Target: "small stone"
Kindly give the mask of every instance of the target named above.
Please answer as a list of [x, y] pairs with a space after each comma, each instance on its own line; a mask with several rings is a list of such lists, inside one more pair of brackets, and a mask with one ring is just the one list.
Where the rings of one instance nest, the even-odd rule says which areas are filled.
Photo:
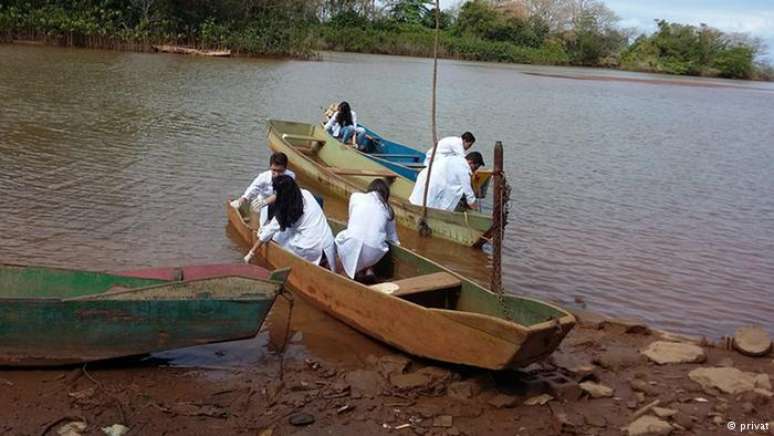
[[381, 381], [381, 377], [376, 371], [368, 370], [355, 370], [346, 374], [344, 380], [350, 387], [350, 389], [353, 394], [360, 394], [370, 396], [375, 396], [379, 394]]
[[712, 420], [714, 424], [719, 425], [723, 424], [725, 421], [725, 419], [721, 416], [714, 416]]
[[101, 430], [105, 435], [110, 436], [122, 436], [129, 432], [130, 428], [120, 424], [116, 424], [106, 427], [102, 427]]
[[434, 417], [433, 423], [433, 427], [440, 427], [449, 428], [453, 426], [453, 417], [449, 415], [443, 415], [435, 418]]
[[642, 380], [636, 379], [630, 380], [630, 385], [633, 391], [638, 392], [642, 392], [649, 395], [654, 396], [659, 394], [659, 390], [648, 383]]
[[763, 389], [757, 388], [753, 390], [754, 393], [759, 396], [765, 398], [770, 399], [774, 397], [774, 393], [771, 391]]
[[73, 421], [63, 425], [57, 429], [57, 434], [60, 436], [81, 436], [87, 427], [87, 423], [80, 421]]
[[607, 427], [607, 423], [606, 419], [602, 416], [597, 414], [591, 413], [592, 414], [584, 415], [584, 419], [587, 425], [595, 427], [603, 428]]
[[384, 378], [389, 378], [393, 375], [398, 374], [403, 374], [411, 363], [411, 361], [405, 357], [398, 355], [388, 355], [380, 358], [377, 362], [378, 370]]
[[518, 397], [502, 394], [498, 394], [491, 398], [488, 402], [488, 404], [496, 408], [510, 408], [515, 406], [518, 400]]
[[765, 330], [758, 326], [745, 326], [737, 329], [733, 342], [734, 348], [743, 355], [754, 357], [759, 357], [768, 354], [772, 347], [772, 342]]
[[538, 396], [532, 397], [526, 400], [523, 404], [527, 406], [544, 405], [550, 401], [554, 399], [554, 397], [547, 394], [543, 394]]
[[673, 416], [677, 414], [677, 410], [673, 409], [658, 407], [653, 407], [653, 412], [660, 418], [668, 418]]
[[630, 424], [629, 426], [625, 428], [625, 431], [628, 436], [658, 436], [667, 435], [672, 432], [673, 428], [670, 424], [653, 416], [647, 415], [641, 417]]
[[631, 334], [650, 335], [652, 333], [649, 327], [642, 322], [642, 321], [630, 319], [608, 319], [601, 323], [601, 328], [607, 330], [622, 330], [624, 333]]
[[645, 394], [641, 392], [635, 392], [635, 396], [639, 404], [645, 401], [646, 399]]
[[471, 381], [452, 382], [447, 388], [447, 394], [451, 397], [460, 400], [468, 400], [478, 395], [481, 391], [481, 386], [478, 382]]
[[585, 392], [589, 394], [593, 398], [599, 398], [612, 397], [614, 392], [612, 388], [604, 385], [592, 382], [584, 382], [579, 384], [580, 388]]
[[423, 388], [429, 386], [432, 382], [431, 376], [427, 375], [415, 372], [416, 373], [404, 374], [397, 374], [390, 376], [390, 382], [392, 386], [400, 390], [409, 390]]
[[289, 416], [289, 424], [296, 426], [305, 426], [313, 424], [315, 421], [315, 417], [309, 414], [303, 413], [300, 413]]
[[629, 401], [626, 403], [626, 407], [630, 409], [636, 409], [638, 405], [637, 401]]
[[742, 404], [742, 410], [747, 414], [752, 414], [756, 410], [754, 405], [753, 404], [749, 402], [746, 402]]
[[594, 363], [608, 370], [616, 371], [640, 365], [644, 359], [638, 352], [629, 348], [619, 348], [617, 349], [608, 350], [603, 352], [592, 361]]
[[691, 344], [662, 341], [655, 341], [643, 350], [641, 352], [652, 361], [660, 365], [666, 364], [683, 363], [700, 363], [706, 361], [706, 356], [702, 348]]
[[705, 389], [716, 388], [722, 392], [734, 395], [754, 390], [756, 378], [755, 374], [743, 372], [735, 368], [700, 368], [693, 370], [689, 373], [689, 378], [700, 385]]
[[264, 429], [259, 432], [258, 435], [259, 436], [273, 436], [273, 429], [271, 428], [267, 428], [269, 429]]
[[753, 382], [756, 388], [768, 390], [772, 390], [772, 386], [768, 374], [757, 374], [754, 378]]
[[693, 429], [694, 424], [694, 420], [691, 416], [684, 414], [679, 413], [673, 417], [673, 420], [679, 425], [687, 430]]

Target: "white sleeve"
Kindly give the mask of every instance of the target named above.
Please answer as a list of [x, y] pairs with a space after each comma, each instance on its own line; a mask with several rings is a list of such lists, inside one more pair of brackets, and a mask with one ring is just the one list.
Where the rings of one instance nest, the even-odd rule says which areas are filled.
[[353, 127], [355, 129], [357, 129], [357, 116], [355, 111], [351, 111]]
[[268, 224], [262, 225], [258, 232], [258, 237], [260, 241], [265, 242], [271, 240], [276, 233], [280, 232], [280, 226], [276, 218], [272, 218]]
[[332, 117], [328, 120], [324, 127], [324, 128], [326, 131], [330, 131], [330, 130], [337, 121], [338, 112], [335, 112]]
[[387, 222], [387, 236], [388, 240], [396, 244], [396, 245], [400, 245], [399, 237], [398, 237], [396, 225], [396, 220], [394, 217], [393, 220]]
[[471, 175], [466, 162], [464, 169], [461, 163], [459, 167], [456, 171], [457, 173], [458, 182], [462, 188], [468, 205], [472, 206], [476, 201], [476, 196], [472, 188], [472, 184]]
[[247, 199], [247, 200], [251, 201], [263, 190], [265, 183], [265, 177], [262, 177], [264, 173], [258, 175], [248, 187], [243, 194], [242, 197]]

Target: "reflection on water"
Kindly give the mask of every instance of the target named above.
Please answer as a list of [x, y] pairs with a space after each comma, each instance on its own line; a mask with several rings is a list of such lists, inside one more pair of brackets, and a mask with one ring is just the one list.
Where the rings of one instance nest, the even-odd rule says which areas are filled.
[[[620, 316], [638, 316], [670, 330], [717, 336], [731, 332], [740, 323], [759, 322], [774, 330], [772, 287], [774, 280], [774, 216], [773, 139], [774, 86], [731, 82], [732, 87], [704, 87], [598, 80], [603, 76], [664, 80], [660, 76], [563, 68], [531, 67], [443, 61], [440, 68], [439, 129], [441, 136], [472, 130], [479, 140], [476, 147], [490, 157], [495, 139], [504, 141], [507, 173], [513, 188], [511, 225], [507, 228], [503, 270], [508, 291], [571, 304], [578, 297], [592, 309]], [[267, 163], [266, 121], [271, 118], [318, 121], [322, 106], [346, 98], [369, 126], [396, 140], [425, 148], [429, 142], [430, 63], [424, 59], [328, 54], [322, 62], [200, 58], [102, 51], [0, 46], [0, 243], [0, 261], [98, 269], [239, 261], [247, 248], [227, 236], [223, 199], [238, 194]], [[482, 282], [488, 281], [488, 257], [484, 254], [439, 241], [420, 240], [403, 230], [404, 244]], [[219, 345], [192, 352], [224, 351], [246, 361], [260, 360], [268, 336], [260, 336], [245, 346]], [[344, 201], [326, 198], [326, 211], [342, 219], [347, 207]], [[594, 81], [521, 74], [595, 75]], [[314, 339], [317, 321], [297, 325]], [[334, 336], [318, 343], [333, 344]], [[336, 355], [350, 352], [345, 345]]]

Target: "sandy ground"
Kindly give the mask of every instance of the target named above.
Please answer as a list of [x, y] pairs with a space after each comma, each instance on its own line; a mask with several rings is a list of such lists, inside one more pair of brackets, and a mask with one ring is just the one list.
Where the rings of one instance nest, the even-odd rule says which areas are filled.
[[[518, 371], [496, 372], [450, 366], [414, 359], [378, 344], [298, 301], [294, 305], [288, 345], [280, 352], [287, 330], [289, 305], [279, 299], [262, 333], [257, 339], [218, 346], [209, 346], [166, 356], [66, 368], [0, 371], [0, 434], [25, 435], [62, 434], [67, 424], [82, 421], [87, 428], [78, 434], [104, 434], [101, 428], [116, 424], [128, 426], [130, 435], [312, 435], [321, 434], [354, 435], [395, 434], [464, 435], [619, 435], [639, 415], [657, 416], [654, 409], [639, 410], [658, 401], [659, 412], [673, 416], [658, 418], [671, 425], [670, 434], [729, 435], [728, 422], [761, 424], [746, 434], [774, 434], [760, 427], [774, 420], [774, 399], [768, 399], [766, 388], [732, 395], [701, 386], [687, 375], [696, 368], [729, 366], [774, 378], [774, 356], [751, 358], [721, 347], [702, 345], [707, 360], [702, 363], [655, 365], [638, 351], [658, 339], [660, 334], [635, 323], [609, 321], [580, 312], [580, 323], [549, 361]], [[608, 397], [592, 398], [577, 383], [593, 381], [613, 389]]]

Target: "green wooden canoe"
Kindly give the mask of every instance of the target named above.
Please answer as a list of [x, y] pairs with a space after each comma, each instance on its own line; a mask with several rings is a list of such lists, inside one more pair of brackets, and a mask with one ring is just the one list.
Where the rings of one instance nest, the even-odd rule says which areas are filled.
[[[556, 306], [534, 299], [508, 294], [500, 301], [497, 295], [456, 273], [401, 246], [391, 246], [389, 252], [374, 268], [383, 283], [367, 286], [309, 262], [272, 243], [263, 246], [256, 254], [275, 268], [290, 268], [289, 285], [310, 303], [363, 333], [413, 355], [446, 362], [499, 370], [525, 366], [545, 358], [555, 350], [575, 324], [573, 315]], [[226, 202], [228, 220], [243, 240], [251, 245], [255, 243], [256, 228], [247, 222], [257, 222], [255, 215], [248, 220]], [[335, 233], [343, 228], [343, 223], [328, 220]]]
[[144, 354], [164, 350], [251, 337], [257, 333], [284, 281], [285, 271], [273, 277], [260, 268], [258, 274], [242, 271], [234, 273], [223, 267], [211, 268], [207, 277], [202, 278], [202, 267], [198, 268], [199, 277], [195, 280], [173, 281], [158, 279], [160, 269], [148, 270], [147, 279], [138, 270], [125, 275], [28, 266], [0, 265], [0, 366], [41, 366], [69, 364]]
[[[269, 120], [269, 145], [272, 150], [287, 153], [292, 168], [315, 180], [329, 192], [346, 199], [354, 192], [363, 192], [374, 178], [383, 177], [391, 184], [391, 202], [399, 225], [416, 231], [422, 214], [422, 208], [411, 204], [408, 200], [415, 183], [393, 172], [332, 137], [320, 125], [274, 120]], [[492, 218], [477, 212], [455, 212], [436, 209], [429, 209], [426, 222], [432, 230], [432, 236], [450, 240], [471, 247], [483, 237], [492, 227]]]

